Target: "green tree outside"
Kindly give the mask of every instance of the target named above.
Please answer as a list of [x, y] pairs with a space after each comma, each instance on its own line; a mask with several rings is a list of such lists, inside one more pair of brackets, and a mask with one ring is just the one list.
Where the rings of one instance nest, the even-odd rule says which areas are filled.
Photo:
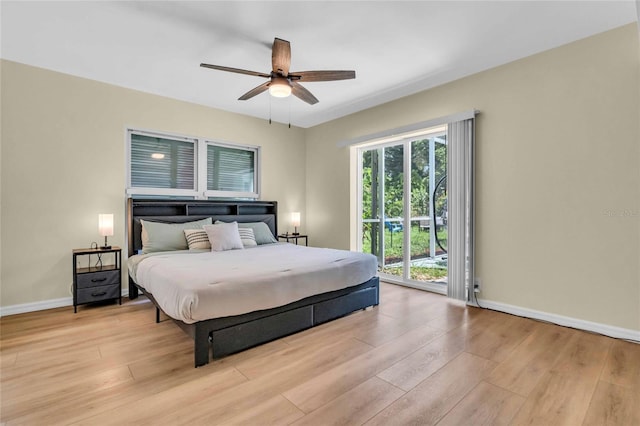
[[[401, 219], [404, 215], [403, 193], [404, 179], [403, 165], [404, 145], [390, 146], [363, 152], [362, 183], [363, 188], [362, 211], [362, 219], [377, 219], [383, 216], [387, 219]], [[429, 193], [429, 139], [424, 139], [411, 142], [411, 218], [430, 216]], [[413, 221], [409, 227], [411, 231], [411, 258], [432, 257], [429, 251], [429, 241], [431, 229], [421, 229], [418, 221]], [[402, 231], [391, 232], [386, 226], [384, 230], [385, 251], [385, 265], [402, 258], [403, 233], [407, 230], [405, 225]], [[362, 247], [364, 251], [378, 255], [379, 222], [364, 222]], [[435, 142], [435, 184], [446, 176], [447, 156], [447, 144]], [[446, 181], [443, 181], [436, 195], [436, 216], [444, 218], [446, 209]], [[378, 199], [380, 179], [380, 163], [384, 155], [384, 211], [380, 211]], [[447, 235], [446, 226], [439, 226], [437, 233], [442, 244], [446, 249]], [[444, 253], [438, 248], [435, 255]], [[446, 141], [446, 136], [439, 136], [440, 139]]]

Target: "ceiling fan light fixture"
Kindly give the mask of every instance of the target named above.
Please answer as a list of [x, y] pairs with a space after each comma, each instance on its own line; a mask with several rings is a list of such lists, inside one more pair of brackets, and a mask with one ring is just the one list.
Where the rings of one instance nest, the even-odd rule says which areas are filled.
[[287, 97], [291, 95], [292, 90], [291, 86], [286, 78], [274, 78], [269, 87], [269, 92], [271, 96], [279, 98], [283, 98]]

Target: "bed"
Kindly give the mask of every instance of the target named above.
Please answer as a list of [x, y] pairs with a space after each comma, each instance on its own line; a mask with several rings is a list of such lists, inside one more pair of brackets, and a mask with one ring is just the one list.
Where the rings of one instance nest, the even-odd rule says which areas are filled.
[[194, 339], [194, 363], [196, 367], [207, 364], [211, 358], [216, 359], [326, 322], [379, 303], [379, 286], [374, 256], [345, 251], [302, 247], [286, 243], [262, 244], [242, 250], [231, 250], [212, 253], [210, 249], [157, 252], [143, 254], [143, 221], [150, 230], [150, 224], [172, 224], [179, 227], [188, 222], [204, 221], [229, 223], [236, 222], [245, 228], [260, 224], [271, 235], [277, 235], [277, 203], [260, 201], [174, 200], [127, 199], [127, 218], [129, 265], [129, 298], [136, 299], [141, 291], [155, 304], [157, 322], [162, 311]]

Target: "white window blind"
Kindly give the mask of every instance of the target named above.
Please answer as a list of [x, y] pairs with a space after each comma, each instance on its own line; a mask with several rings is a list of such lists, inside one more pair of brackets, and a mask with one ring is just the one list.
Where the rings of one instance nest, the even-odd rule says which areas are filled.
[[449, 229], [448, 251], [449, 257], [449, 278], [447, 290], [448, 297], [466, 301], [476, 304], [473, 285], [475, 257], [474, 252], [474, 118], [449, 123], [448, 128], [449, 145], [448, 156], [448, 163], [449, 177], [447, 182], [449, 197], [448, 209]]
[[195, 175], [195, 140], [187, 141], [182, 141], [136, 134], [131, 134], [131, 186], [141, 188], [185, 189], [196, 190]]
[[207, 147], [207, 190], [212, 191], [223, 191], [244, 192], [251, 193], [255, 192], [254, 188], [255, 166], [255, 152], [250, 150], [233, 148], [208, 144]]
[[127, 141], [128, 165], [127, 194], [148, 197], [203, 198], [259, 198], [259, 147], [220, 143], [204, 139], [129, 129]]

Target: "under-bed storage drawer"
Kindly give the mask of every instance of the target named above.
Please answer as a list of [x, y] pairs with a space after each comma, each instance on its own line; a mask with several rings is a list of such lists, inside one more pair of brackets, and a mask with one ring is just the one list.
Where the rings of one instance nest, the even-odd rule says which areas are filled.
[[[300, 308], [289, 311], [287, 311], [263, 318], [258, 321], [253, 321], [212, 332], [213, 357], [216, 359], [275, 339], [290, 334], [309, 328], [313, 326], [313, 306], [305, 306]], [[219, 343], [224, 341], [224, 346]]]
[[107, 271], [104, 271], [87, 273], [83, 274], [78, 274], [77, 279], [77, 285], [78, 289], [101, 286], [116, 284], [120, 284], [120, 270], [111, 270]]
[[345, 315], [363, 307], [377, 305], [379, 302], [378, 287], [370, 287], [327, 301], [316, 303], [314, 306], [314, 325], [329, 321]]
[[79, 288], [77, 291], [77, 304], [81, 304], [100, 301], [104, 300], [115, 299], [120, 297], [120, 285], [118, 284], [116, 285], [109, 285], [99, 286], [87, 288]]

